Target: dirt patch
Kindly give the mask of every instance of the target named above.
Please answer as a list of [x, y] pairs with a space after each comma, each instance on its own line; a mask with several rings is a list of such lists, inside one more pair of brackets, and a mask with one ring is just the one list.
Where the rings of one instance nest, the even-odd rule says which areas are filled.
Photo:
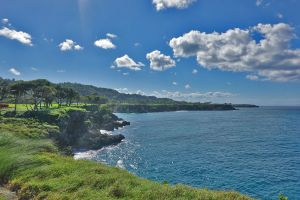
[[0, 199], [3, 198], [1, 199], [10, 200], [18, 200], [17, 196], [15, 192], [11, 192], [11, 191], [3, 187], [0, 187]]

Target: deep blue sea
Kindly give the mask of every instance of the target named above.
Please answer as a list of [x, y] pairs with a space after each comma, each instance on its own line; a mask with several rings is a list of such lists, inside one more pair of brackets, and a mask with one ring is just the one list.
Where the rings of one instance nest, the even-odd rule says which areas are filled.
[[259, 199], [276, 199], [281, 192], [288, 196], [290, 200], [300, 199], [300, 107], [262, 107], [260, 108], [244, 108], [234, 111], [173, 112], [138, 114], [117, 114], [122, 118], [131, 122], [132, 125], [114, 132], [124, 134], [126, 138], [119, 146], [105, 148], [96, 152], [89, 154], [92, 159], [107, 163], [111, 165], [122, 167], [139, 176], [158, 181], [167, 181], [172, 184], [180, 183], [197, 187], [221, 190], [234, 190]]

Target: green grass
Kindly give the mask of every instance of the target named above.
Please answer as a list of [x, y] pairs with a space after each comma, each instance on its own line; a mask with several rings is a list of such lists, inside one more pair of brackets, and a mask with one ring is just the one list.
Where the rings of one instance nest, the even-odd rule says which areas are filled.
[[86, 110], [79, 106], [80, 107], [74, 106], [67, 107], [63, 106], [64, 107], [54, 107], [49, 109], [50, 113], [54, 115], [64, 115], [67, 111], [72, 110], [79, 110], [85, 112]]
[[1, 135], [0, 136], [4, 133], [14, 133], [10, 135], [13, 135], [22, 138], [34, 139], [48, 138], [50, 132], [51, 133], [56, 133], [59, 131], [57, 126], [51, 125], [45, 123], [41, 123], [33, 119], [10, 118], [1, 118], [0, 116], [0, 131]]
[[197, 189], [181, 185], [172, 186], [147, 180], [137, 177], [126, 171], [121, 169], [90, 161], [76, 161], [71, 157], [61, 156], [56, 146], [47, 136], [48, 132], [56, 128], [46, 124], [42, 124], [33, 120], [9, 118], [8, 119], [0, 118], [0, 182], [7, 183], [8, 187], [13, 190], [17, 190], [20, 198], [27, 199], [47, 199], [51, 200], [74, 199], [83, 200], [104, 199], [130, 199], [135, 200], [145, 199], [162, 200], [173, 199], [188, 200], [192, 199], [229, 200], [246, 200], [250, 198], [235, 192], [231, 192], [213, 191], [205, 189]]
[[[56, 105], [55, 103], [49, 108], [47, 109], [50, 110], [54, 110], [64, 108], [64, 109], [68, 109], [72, 108], [74, 109], [82, 107], [85, 104], [77, 104], [79, 105], [74, 104], [70, 105], [72, 106], [62, 105], [60, 108], [57, 103]], [[30, 110], [33, 105], [34, 104], [17, 104], [17, 111], [27, 111], [28, 109]], [[14, 104], [7, 104], [10, 106], [6, 109], [2, 109], [8, 111], [13, 111], [15, 106]], [[42, 106], [42, 110], [44, 110], [47, 108], [44, 106]]]

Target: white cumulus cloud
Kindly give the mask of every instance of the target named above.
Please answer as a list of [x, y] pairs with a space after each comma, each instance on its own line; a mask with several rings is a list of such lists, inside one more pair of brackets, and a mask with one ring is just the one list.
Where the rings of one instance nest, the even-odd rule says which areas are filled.
[[139, 42], [135, 42], [134, 45], [134, 47], [139, 47], [141, 44]]
[[65, 73], [67, 71], [63, 69], [60, 69], [55, 72], [60, 73]]
[[115, 49], [116, 47], [112, 42], [110, 39], [106, 38], [107, 39], [100, 39], [94, 42], [94, 45], [100, 48], [107, 49]]
[[186, 84], [185, 87], [185, 89], [190, 89], [192, 87], [188, 84]]
[[3, 36], [7, 38], [12, 40], [16, 40], [21, 43], [26, 45], [33, 46], [32, 42], [32, 38], [30, 34], [27, 33], [22, 31], [18, 31], [5, 27], [1, 29], [0, 30], [0, 36]]
[[9, 72], [16, 76], [20, 76], [21, 74], [22, 73], [15, 68], [11, 68], [10, 67]]
[[146, 55], [146, 57], [150, 62], [150, 68], [153, 70], [159, 71], [163, 71], [173, 67], [177, 64], [176, 63], [170, 56], [167, 56], [161, 53], [160, 51], [156, 50], [152, 52], [151, 52]]
[[[179, 37], [171, 39], [169, 44], [173, 51], [175, 57], [186, 57], [195, 56], [199, 64], [203, 67], [209, 69], [219, 69], [224, 71], [245, 72], [254, 72], [270, 80], [277, 81], [283, 81], [300, 80], [300, 49], [292, 49], [290, 44], [292, 40], [296, 38], [293, 27], [287, 24], [280, 23], [275, 25], [267, 24], [259, 24], [256, 26], [245, 29], [230, 29], [223, 33], [214, 32], [212, 33], [207, 33], [193, 30]], [[262, 36], [262, 39], [258, 41], [253, 37], [254, 33]]]
[[186, 8], [194, 2], [197, 0], [153, 0], [152, 2], [155, 6], [157, 11], [158, 11], [168, 8], [175, 8], [182, 9]]
[[108, 33], [105, 35], [109, 38], [117, 38], [117, 35], [112, 33]]
[[135, 93], [135, 94], [140, 95], [141, 95], [145, 96], [147, 94], [141, 90], [137, 90]]
[[39, 70], [35, 67], [34, 67], [29, 68], [33, 71], [37, 71]]
[[84, 50], [82, 49], [84, 48], [79, 45], [75, 45], [74, 48], [76, 50]]
[[128, 88], [115, 88], [115, 90], [116, 90], [120, 93], [128, 93], [129, 92]]
[[9, 19], [5, 18], [4, 18], [0, 21], [4, 24], [7, 24], [9, 21]]
[[140, 62], [136, 62], [126, 54], [124, 56], [117, 58], [114, 62], [114, 66], [118, 68], [127, 68], [131, 70], [137, 71], [141, 70], [141, 67], [145, 65], [144, 64]]
[[277, 17], [280, 19], [282, 19], [284, 17], [282, 13], [277, 13]]
[[70, 39], [66, 39], [66, 40], [58, 45], [61, 51], [65, 51], [78, 50], [76, 51], [80, 50], [83, 50], [83, 47], [82, 47], [72, 40]]
[[258, 6], [262, 5], [263, 1], [264, 0], [256, 0], [256, 6]]
[[192, 72], [192, 74], [197, 74], [198, 72], [198, 70], [197, 69], [193, 69]]
[[258, 80], [260, 78], [256, 75], [247, 75], [246, 78], [250, 80]]

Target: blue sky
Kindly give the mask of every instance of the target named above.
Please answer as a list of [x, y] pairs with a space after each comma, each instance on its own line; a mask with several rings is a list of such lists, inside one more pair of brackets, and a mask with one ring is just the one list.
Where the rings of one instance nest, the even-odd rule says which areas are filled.
[[300, 39], [300, 18], [299, 13], [300, 1], [294, 0], [169, 0], [57, 0], [48, 1], [30, 0], [25, 1], [13, 0], [1, 0], [0, 5], [0, 76], [5, 78], [26, 79], [46, 78], [54, 82], [76, 82], [117, 89], [123, 92], [136, 93], [196, 101], [230, 102], [237, 103], [252, 103], [262, 105], [300, 105]]

